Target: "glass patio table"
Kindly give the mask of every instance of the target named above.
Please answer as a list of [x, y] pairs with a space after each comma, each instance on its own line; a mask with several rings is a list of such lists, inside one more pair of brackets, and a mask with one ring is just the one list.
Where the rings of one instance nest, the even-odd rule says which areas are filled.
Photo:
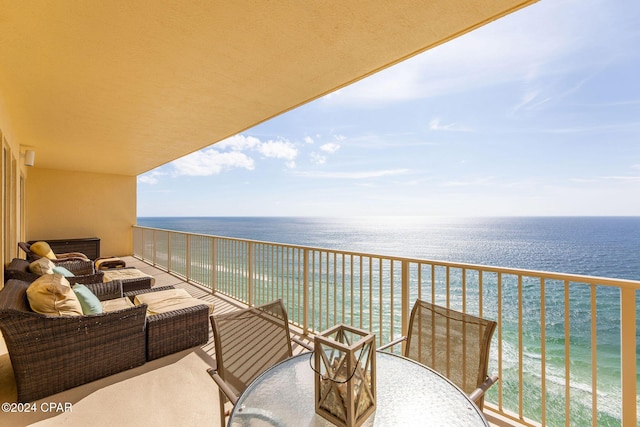
[[[406, 358], [385, 352], [376, 352], [377, 395], [375, 412], [364, 422], [363, 426], [461, 426], [489, 426], [481, 412], [465, 393], [443, 376], [429, 368]], [[330, 426], [334, 425], [315, 413], [313, 360], [312, 353], [304, 353], [288, 359], [272, 367], [256, 378], [239, 398], [229, 418], [228, 426], [268, 426], [273, 427]]]

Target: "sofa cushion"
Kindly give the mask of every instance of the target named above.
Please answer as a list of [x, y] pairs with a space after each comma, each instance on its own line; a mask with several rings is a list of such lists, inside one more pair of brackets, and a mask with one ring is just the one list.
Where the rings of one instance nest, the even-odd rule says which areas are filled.
[[75, 316], [83, 314], [82, 308], [78, 299], [70, 286], [69, 282], [64, 276], [57, 274], [49, 274], [40, 277], [29, 286], [26, 292], [32, 310], [42, 314], [56, 316]]
[[135, 268], [120, 268], [112, 270], [104, 270], [104, 281], [125, 280], [134, 279], [149, 278], [152, 286], [155, 284], [155, 278], [150, 275], [143, 272]]
[[86, 315], [91, 314], [99, 314], [103, 312], [103, 309], [100, 301], [96, 295], [88, 288], [84, 285], [80, 284], [76, 284], [72, 288], [77, 297], [82, 308], [82, 313]]
[[30, 263], [29, 265], [29, 269], [31, 272], [39, 275], [52, 274], [54, 273], [53, 269], [56, 265], [48, 258], [44, 257]]
[[135, 305], [147, 304], [147, 315], [153, 315], [158, 314], [199, 305], [207, 305], [209, 308], [209, 314], [212, 314], [214, 306], [212, 303], [193, 297], [184, 289], [171, 289], [161, 291], [142, 293], [135, 296], [134, 301]]
[[56, 256], [52, 250], [47, 242], [42, 241], [38, 241], [30, 245], [30, 250], [41, 257], [45, 257], [51, 259], [56, 259]]
[[129, 297], [123, 297], [117, 298], [101, 301], [103, 312], [104, 313], [135, 307], [135, 306]]

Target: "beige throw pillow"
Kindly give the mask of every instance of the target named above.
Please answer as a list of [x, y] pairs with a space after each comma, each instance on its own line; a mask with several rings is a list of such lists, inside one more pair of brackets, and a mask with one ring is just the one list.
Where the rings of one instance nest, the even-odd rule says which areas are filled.
[[54, 273], [53, 269], [55, 265], [49, 258], [43, 257], [29, 264], [29, 269], [31, 272], [39, 275], [52, 274]]
[[56, 316], [74, 316], [83, 314], [81, 305], [77, 297], [73, 291], [67, 279], [63, 276], [59, 274], [47, 274], [34, 281], [27, 289], [27, 296], [32, 310], [42, 314]]

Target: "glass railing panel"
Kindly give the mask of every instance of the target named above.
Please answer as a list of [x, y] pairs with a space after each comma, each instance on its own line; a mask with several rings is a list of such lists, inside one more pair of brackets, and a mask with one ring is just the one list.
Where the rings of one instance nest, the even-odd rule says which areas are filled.
[[169, 243], [170, 233], [165, 231], [156, 230], [154, 237], [155, 241], [154, 258], [154, 265], [159, 266], [164, 269], [169, 269]]
[[187, 249], [187, 239], [188, 235], [184, 233], [170, 233], [169, 246], [170, 248], [168, 258], [169, 258], [168, 267], [170, 271], [179, 276], [186, 278], [187, 276], [187, 260], [188, 256]]

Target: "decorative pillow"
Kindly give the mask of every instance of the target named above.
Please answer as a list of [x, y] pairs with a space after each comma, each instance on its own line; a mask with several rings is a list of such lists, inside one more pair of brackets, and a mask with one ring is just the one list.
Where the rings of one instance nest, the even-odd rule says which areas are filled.
[[29, 271], [38, 275], [53, 274], [54, 272], [55, 264], [48, 258], [44, 257], [30, 263], [29, 266]]
[[77, 297], [82, 308], [82, 312], [86, 315], [91, 314], [99, 314], [103, 312], [102, 306], [100, 301], [96, 295], [87, 287], [81, 284], [76, 284], [72, 288]]
[[27, 289], [26, 293], [32, 310], [38, 313], [55, 316], [74, 316], [83, 314], [81, 306], [67, 279], [63, 276], [58, 274], [48, 274], [40, 277], [33, 282]]
[[[74, 277], [75, 275], [70, 271], [64, 267], [60, 266], [54, 266], [52, 270], [53, 270], [53, 273], [58, 274], [60, 274], [66, 277]], [[47, 259], [45, 258], [40, 258], [43, 259]]]
[[49, 244], [43, 241], [39, 241], [34, 243], [30, 246], [30, 250], [41, 257], [45, 257], [51, 259], [58, 259], [50, 247]]

